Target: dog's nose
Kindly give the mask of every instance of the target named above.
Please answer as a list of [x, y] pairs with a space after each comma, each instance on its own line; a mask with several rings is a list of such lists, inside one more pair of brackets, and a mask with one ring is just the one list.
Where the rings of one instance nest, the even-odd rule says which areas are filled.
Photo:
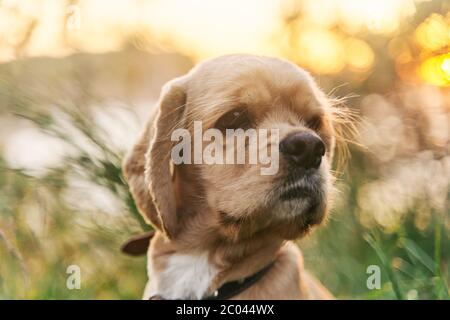
[[313, 168], [317, 168], [320, 166], [322, 158], [325, 153], [325, 145], [322, 140], [318, 136], [308, 132], [298, 132], [300, 133], [295, 133], [288, 136], [281, 141], [279, 147], [282, 154], [290, 161], [306, 169]]

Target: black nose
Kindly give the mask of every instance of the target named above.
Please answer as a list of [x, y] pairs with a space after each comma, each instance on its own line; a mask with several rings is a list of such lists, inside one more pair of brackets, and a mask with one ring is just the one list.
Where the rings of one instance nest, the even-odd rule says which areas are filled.
[[322, 140], [318, 136], [308, 132], [298, 132], [300, 133], [295, 133], [288, 136], [281, 141], [279, 147], [282, 154], [290, 161], [306, 169], [313, 168], [317, 168], [320, 166], [322, 158], [325, 153], [325, 146]]

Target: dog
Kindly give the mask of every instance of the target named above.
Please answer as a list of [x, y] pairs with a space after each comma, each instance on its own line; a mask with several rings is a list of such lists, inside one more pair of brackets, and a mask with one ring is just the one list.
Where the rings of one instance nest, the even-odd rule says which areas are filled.
[[[163, 88], [158, 102], [137, 142], [125, 158], [123, 171], [138, 209], [155, 231], [133, 239], [126, 244], [124, 251], [136, 254], [147, 251], [149, 280], [145, 289], [143, 299], [209, 299], [214, 297], [224, 299], [333, 299], [333, 295], [317, 280], [304, 269], [301, 251], [292, 241], [309, 233], [311, 229], [326, 220], [333, 193], [333, 176], [330, 168], [337, 138], [336, 109], [307, 72], [294, 64], [277, 58], [238, 54], [223, 56], [202, 62], [185, 75], [168, 82]], [[201, 121], [203, 129], [277, 129], [278, 141], [270, 136], [257, 148], [266, 150], [274, 146], [279, 153], [279, 168], [276, 174], [262, 175], [260, 171], [264, 164], [238, 164], [172, 163], [171, 151], [177, 143], [170, 138], [173, 131], [181, 127], [193, 134], [194, 121]], [[231, 141], [223, 140], [224, 147]]]

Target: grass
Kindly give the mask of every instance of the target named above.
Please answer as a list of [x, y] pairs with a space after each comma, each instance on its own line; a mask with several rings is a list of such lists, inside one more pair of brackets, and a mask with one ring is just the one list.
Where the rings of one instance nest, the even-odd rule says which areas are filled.
[[[64, 117], [73, 128], [60, 124], [60, 118], [35, 108], [32, 100], [19, 99], [14, 106], [15, 115], [32, 123], [42, 131], [65, 142], [75, 151], [65, 158], [61, 166], [47, 170], [43, 175], [33, 175], [23, 170], [9, 168], [5, 162], [0, 159], [0, 233], [0, 257], [3, 262], [0, 266], [0, 298], [17, 299], [75, 299], [110, 298], [115, 299], [138, 298], [146, 282], [145, 265], [145, 258], [132, 259], [124, 256], [119, 252], [120, 245], [129, 235], [149, 228], [138, 213], [121, 173], [121, 160], [123, 153], [108, 146], [106, 133], [96, 128], [88, 114], [78, 108], [62, 110], [58, 117]], [[66, 201], [68, 192], [73, 188], [73, 181], [84, 181], [108, 194], [122, 204], [119, 208], [122, 212], [104, 212], [99, 208], [90, 208], [84, 210]], [[82, 290], [67, 290], [66, 285], [66, 268], [72, 264], [80, 265], [82, 273]], [[93, 191], [80, 189], [84, 194]], [[83, 143], [79, 142], [79, 137], [83, 138]]]

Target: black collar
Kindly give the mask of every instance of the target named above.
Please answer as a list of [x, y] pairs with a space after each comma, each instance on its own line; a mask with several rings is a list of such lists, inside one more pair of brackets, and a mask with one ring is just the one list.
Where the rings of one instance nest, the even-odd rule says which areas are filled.
[[[272, 261], [271, 263], [259, 271], [252, 275], [240, 280], [228, 282], [224, 284], [219, 288], [215, 291], [213, 295], [204, 298], [201, 300], [224, 300], [229, 299], [235, 296], [249, 288], [263, 277], [271, 268], [275, 264]], [[149, 300], [165, 300], [164, 298], [158, 295], [155, 295], [151, 297], [150, 296]]]
[[230, 298], [244, 291], [249, 288], [264, 276], [270, 269], [273, 266], [274, 262], [271, 263], [259, 271], [252, 275], [240, 280], [228, 282], [224, 284], [218, 289], [214, 293], [212, 296], [206, 297], [202, 300], [225, 300]]

